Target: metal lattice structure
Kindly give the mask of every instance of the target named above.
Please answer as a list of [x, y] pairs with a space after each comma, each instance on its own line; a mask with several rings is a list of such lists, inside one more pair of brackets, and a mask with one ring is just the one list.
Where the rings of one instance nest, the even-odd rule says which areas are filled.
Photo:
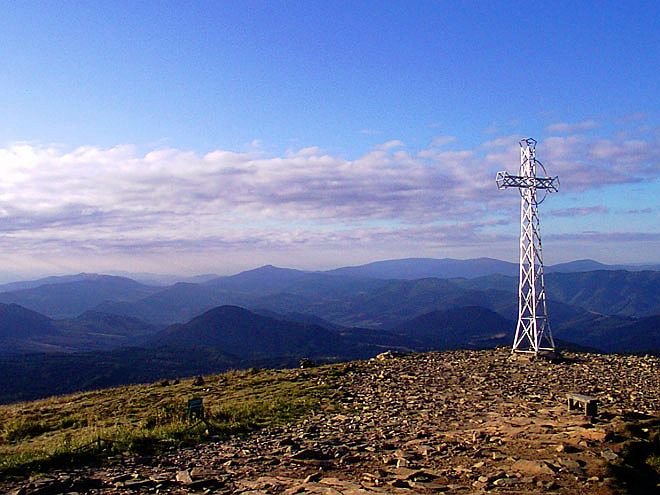
[[[498, 172], [496, 178], [498, 189], [514, 187], [519, 189], [521, 198], [520, 253], [519, 282], [519, 312], [516, 332], [512, 348], [513, 352], [531, 353], [535, 355], [554, 352], [555, 346], [548, 319], [544, 281], [544, 273], [538, 207], [548, 192], [557, 192], [559, 187], [558, 177], [548, 177], [542, 163], [536, 160], [536, 141], [530, 138], [520, 140], [521, 156], [519, 175], [511, 175], [505, 171]], [[537, 191], [542, 191], [543, 196], [539, 201]], [[545, 176], [536, 176], [539, 168]]]

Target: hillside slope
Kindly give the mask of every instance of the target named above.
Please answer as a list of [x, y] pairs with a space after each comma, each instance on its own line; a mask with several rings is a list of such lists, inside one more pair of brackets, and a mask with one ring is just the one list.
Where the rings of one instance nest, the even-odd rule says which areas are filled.
[[[124, 491], [146, 493], [158, 490], [176, 493], [207, 490], [216, 493], [382, 494], [473, 493], [586, 493], [599, 495], [652, 494], [660, 481], [660, 471], [652, 469], [660, 449], [660, 358], [569, 354], [563, 362], [511, 358], [507, 350], [415, 354], [398, 358], [385, 354], [376, 359], [312, 369], [277, 372], [266, 370], [205, 377], [202, 384], [153, 385], [111, 390], [28, 404], [0, 407], [0, 420], [13, 425], [17, 414], [29, 410], [33, 422], [41, 421], [42, 431], [32, 430], [31, 438], [14, 445], [0, 443], [0, 452], [10, 459], [18, 444], [47, 445], [48, 439], [68, 437], [71, 444], [91, 431], [105, 439], [109, 449], [128, 449], [149, 455], [124, 457], [112, 452], [91, 450], [96, 442], [82, 448], [85, 455], [105, 458], [105, 462], [85, 464], [79, 459], [72, 468], [50, 468], [43, 479], [0, 481], [0, 490], [29, 494], [95, 491], [98, 495]], [[599, 414], [588, 422], [580, 412], [566, 409], [565, 394], [571, 390], [595, 396], [599, 401]], [[207, 406], [207, 424], [181, 424], [176, 414], [191, 396], [201, 397]], [[196, 433], [201, 441], [207, 428], [215, 435], [210, 442], [190, 448], [175, 448], [172, 442], [185, 428]], [[245, 430], [266, 427], [247, 435], [232, 435], [231, 423]], [[63, 424], [52, 412], [59, 410], [69, 420]], [[296, 408], [287, 417], [286, 403]], [[256, 420], [250, 428], [249, 416]]]
[[620, 270], [618, 271], [599, 271], [575, 273], [554, 273], [546, 275], [546, 286], [549, 297], [567, 304], [578, 306], [588, 310], [610, 315], [618, 315], [642, 317], [660, 314], [660, 272], [652, 271], [631, 272]]
[[237, 306], [220, 306], [209, 311], [184, 324], [173, 325], [155, 335], [149, 343], [154, 346], [167, 346], [173, 348], [180, 348], [198, 346], [212, 347], [242, 359], [247, 359], [305, 355], [309, 356], [332, 355], [341, 352], [342, 340], [336, 332], [311, 324], [283, 321], [256, 314]]
[[497, 313], [479, 306], [470, 306], [441, 311], [433, 311], [417, 317], [394, 328], [392, 332], [406, 338], [410, 345], [420, 350], [427, 350], [440, 349], [445, 350], [470, 348], [470, 349], [493, 348], [499, 345], [508, 345], [512, 340], [515, 327], [513, 322], [505, 319]]
[[[223, 306], [212, 309], [184, 324], [173, 325], [157, 333], [158, 328], [129, 317], [90, 312], [72, 320], [52, 320], [14, 305], [13, 310], [32, 316], [45, 330], [28, 338], [0, 338], [0, 376], [4, 384], [0, 391], [0, 403], [89, 389], [99, 386], [113, 386], [144, 381], [258, 366], [283, 367], [294, 365], [302, 358], [311, 358], [319, 363], [370, 357], [387, 350], [416, 351], [463, 349], [484, 349], [511, 345], [516, 322], [482, 306], [451, 306], [447, 309], [430, 311], [410, 319], [391, 329], [380, 329], [336, 326], [312, 315], [294, 313], [288, 317], [269, 312], [265, 316], [236, 306]], [[563, 325], [553, 325], [558, 349], [612, 352], [633, 352], [660, 353], [660, 322], [657, 317], [638, 319], [582, 312]]]
[[40, 353], [62, 353], [98, 350], [109, 350], [143, 343], [147, 336], [155, 333], [159, 328], [145, 323], [140, 320], [128, 317], [89, 311], [75, 318], [55, 320], [16, 304], [0, 304], [0, 355]]
[[625, 317], [607, 316], [589, 313], [559, 328], [554, 334], [559, 338], [578, 344], [596, 348], [603, 352], [651, 353], [660, 354], [660, 315], [652, 316], [638, 319]]
[[0, 355], [29, 352], [47, 352], [51, 347], [49, 343], [52, 339], [59, 337], [60, 332], [54, 321], [44, 315], [34, 312], [16, 304], [0, 304]]

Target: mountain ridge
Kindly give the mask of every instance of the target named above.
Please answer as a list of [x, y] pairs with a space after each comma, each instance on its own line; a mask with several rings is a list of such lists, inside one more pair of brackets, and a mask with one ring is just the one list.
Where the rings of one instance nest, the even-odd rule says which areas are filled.
[[336, 354], [340, 348], [340, 340], [336, 333], [316, 325], [283, 321], [257, 314], [236, 306], [224, 305], [212, 309], [194, 318], [187, 323], [172, 325], [153, 336], [149, 342], [152, 346], [187, 347], [205, 346], [220, 349], [225, 353], [243, 359], [295, 356], [300, 357], [307, 355], [311, 357]]
[[147, 286], [128, 278], [105, 275], [94, 275], [90, 277], [86, 276], [79, 280], [48, 284], [35, 287], [0, 293], [0, 303], [14, 303], [55, 318], [61, 318], [74, 317], [98, 305], [107, 299], [126, 300], [131, 301], [139, 299], [157, 291], [160, 288]]
[[[413, 257], [407, 258], [381, 260], [359, 265], [346, 266], [325, 270], [304, 270], [274, 266], [269, 264], [228, 275], [203, 274], [197, 275], [160, 275], [156, 273], [147, 273], [119, 271], [111, 271], [107, 274], [82, 272], [78, 274], [50, 276], [32, 280], [28, 279], [0, 284], [0, 293], [54, 284], [94, 279], [105, 276], [109, 277], [128, 278], [147, 286], [170, 286], [179, 282], [188, 283], [212, 284], [225, 279], [231, 279], [238, 276], [245, 277], [252, 274], [274, 273], [287, 270], [304, 274], [339, 274], [378, 268], [386, 272], [388, 267], [393, 267], [404, 279], [419, 278], [473, 278], [493, 274], [507, 274], [514, 277], [518, 272], [518, 264], [488, 257], [462, 259], [450, 258], [435, 258]], [[660, 271], [660, 263], [616, 264], [607, 264], [591, 259], [581, 259], [544, 266], [547, 273], [559, 272], [566, 273], [600, 270], [653, 271]], [[414, 269], [423, 273], [413, 276], [407, 270], [417, 262], [421, 263], [421, 266]], [[450, 267], [457, 272], [450, 275], [443, 275], [442, 270]], [[398, 278], [390, 273], [385, 273], [382, 278]], [[470, 275], [471, 272], [481, 270], [487, 272], [477, 275]], [[459, 271], [462, 266], [468, 273]], [[441, 271], [433, 271], [434, 268]]]
[[109, 350], [120, 347], [141, 344], [147, 336], [156, 332], [158, 328], [137, 319], [123, 316], [89, 311], [72, 319], [53, 319], [16, 304], [0, 304], [0, 356], [9, 354], [48, 353], [67, 353], [97, 350]]
[[[479, 306], [469, 306], [430, 312], [416, 317], [390, 330], [379, 330], [360, 328], [325, 328], [314, 321], [308, 323], [306, 315], [296, 315], [297, 321], [280, 320], [233, 306], [221, 306], [208, 311], [185, 324], [176, 324], [156, 333], [138, 326], [142, 339], [140, 347], [123, 347], [103, 351], [0, 355], [0, 376], [4, 376], [4, 385], [0, 395], [0, 401], [34, 399], [44, 394], [65, 393], [87, 389], [93, 386], [109, 386], [202, 373], [217, 372], [232, 368], [294, 366], [301, 358], [311, 358], [319, 363], [371, 357], [388, 350], [415, 352], [432, 350], [441, 351], [463, 348], [482, 349], [510, 345], [515, 324], [494, 312]], [[595, 349], [602, 341], [601, 351], [617, 351], [616, 342], [620, 340], [629, 352], [638, 352], [645, 341], [656, 345], [660, 340], [659, 317], [638, 320], [620, 317], [594, 324], [595, 320], [584, 319], [577, 322], [575, 327], [556, 332], [558, 348], [573, 350]], [[109, 319], [122, 317], [92, 313], [81, 319]], [[64, 330], [57, 328], [61, 332], [43, 344], [56, 345]], [[135, 334], [135, 322], [129, 319], [125, 324]], [[618, 338], [620, 330], [628, 333], [628, 339]]]

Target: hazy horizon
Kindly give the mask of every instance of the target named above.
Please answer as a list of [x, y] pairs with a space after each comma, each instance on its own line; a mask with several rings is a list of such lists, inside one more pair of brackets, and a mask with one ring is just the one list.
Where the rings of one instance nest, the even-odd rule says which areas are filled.
[[[313, 267], [309, 268], [291, 265], [277, 265], [270, 263], [261, 265], [247, 266], [241, 269], [224, 271], [218, 270], [213, 270], [205, 272], [186, 272], [182, 273], [129, 271], [118, 269], [114, 269], [101, 272], [89, 271], [84, 271], [29, 273], [11, 275], [0, 271], [0, 284], [27, 281], [50, 277], [67, 276], [83, 274], [94, 275], [105, 275], [140, 278], [159, 277], [165, 279], [170, 278], [191, 279], [196, 277], [215, 276], [229, 276], [270, 266], [278, 268], [314, 272], [323, 272], [340, 268], [360, 266], [379, 262], [418, 259], [446, 259], [462, 261], [467, 261], [484, 258], [517, 264], [518, 260], [509, 260], [482, 256], [474, 258], [447, 258], [413, 257], [372, 260], [360, 263], [322, 267]], [[626, 263], [605, 263], [599, 260], [587, 259], [571, 259], [553, 263], [544, 263], [549, 266], [578, 261], [593, 261], [607, 265], [620, 265], [633, 267], [640, 266], [653, 266], [660, 265], [660, 262]]]

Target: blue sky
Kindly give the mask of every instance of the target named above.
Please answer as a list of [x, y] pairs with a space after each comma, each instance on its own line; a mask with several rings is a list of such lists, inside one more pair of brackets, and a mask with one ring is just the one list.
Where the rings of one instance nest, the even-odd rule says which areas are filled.
[[0, 159], [5, 169], [5, 184], [0, 186], [0, 270], [8, 274], [122, 270], [192, 273], [211, 271], [224, 274], [266, 263], [313, 269], [401, 257], [493, 257], [517, 259], [518, 201], [515, 191], [496, 191], [493, 172], [518, 169], [518, 139], [532, 135], [539, 141], [538, 158], [561, 180], [562, 190], [542, 204], [544, 253], [548, 263], [588, 257], [607, 262], [660, 262], [660, 140], [658, 3], [649, 2], [244, 2], [3, 2], [0, 18]]

